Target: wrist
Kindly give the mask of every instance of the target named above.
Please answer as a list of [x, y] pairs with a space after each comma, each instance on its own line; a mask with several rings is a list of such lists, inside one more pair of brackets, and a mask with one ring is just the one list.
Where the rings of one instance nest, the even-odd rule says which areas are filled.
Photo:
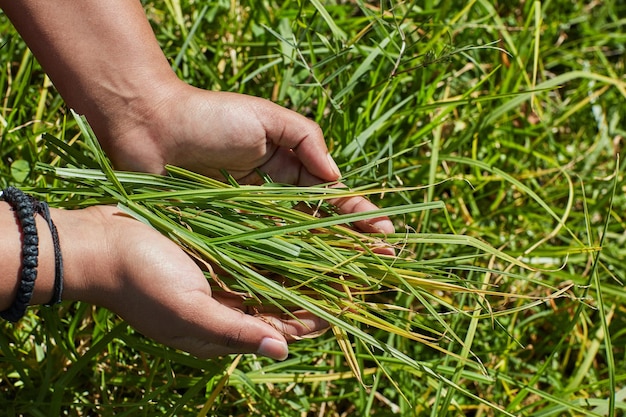
[[[23, 286], [26, 250], [35, 263], [32, 292], [25, 305], [40, 305], [56, 301], [58, 296], [55, 290], [57, 272], [55, 247], [51, 230], [56, 227], [60, 244], [60, 253], [63, 258], [63, 286], [62, 299], [72, 301], [80, 300], [94, 302], [98, 302], [101, 292], [105, 291], [109, 293], [115, 290], [116, 285], [115, 260], [117, 259], [109, 249], [116, 246], [110, 244], [102, 213], [115, 208], [92, 208], [81, 210], [68, 210], [50, 209], [49, 218], [40, 212], [36, 214], [34, 207], [32, 218], [35, 226], [29, 233], [30, 246], [26, 249], [26, 231], [22, 219], [31, 216], [19, 214], [10, 203], [4, 201], [0, 203], [0, 227], [3, 232], [1, 248], [4, 274], [0, 282], [0, 311], [6, 311], [15, 303], [18, 296], [18, 288]], [[53, 227], [48, 224], [47, 218], [52, 219]], [[20, 293], [19, 297], [23, 297], [25, 293]]]
[[141, 122], [168, 86], [178, 80], [155, 37], [140, 1], [114, 0], [104, 1], [86, 0], [78, 3], [68, 0], [48, 2], [25, 1], [2, 1], [2, 10], [12, 21], [68, 105], [80, 114], [85, 115], [102, 144], [114, 161], [117, 157], [114, 141], [120, 133], [124, 133], [128, 125], [134, 126]]
[[[66, 210], [52, 209], [51, 214], [57, 227], [64, 265], [64, 287], [62, 299], [66, 301], [82, 301], [101, 305], [119, 288], [117, 268], [116, 246], [111, 244], [110, 231], [108, 226], [110, 213], [116, 211], [115, 207], [101, 206], [96, 206], [79, 210]], [[46, 281], [46, 285], [42, 288], [42, 292], [51, 291], [51, 284]], [[40, 303], [48, 302], [48, 298], [36, 300]]]
[[84, 114], [104, 150], [117, 169], [157, 173], [163, 173], [167, 157], [167, 153], [160, 134], [169, 127], [163, 124], [171, 120], [168, 115], [174, 96], [180, 95], [179, 91], [187, 86], [168, 69], [169, 73], [138, 75], [139, 80], [128, 80], [127, 85], [114, 91], [108, 91], [106, 96], [90, 98], [83, 112], [77, 110], [79, 114]]
[[61, 257], [58, 250], [56, 229], [50, 215], [48, 205], [37, 200], [15, 187], [7, 187], [1, 191], [3, 201], [0, 205], [0, 228], [3, 232], [1, 246], [4, 271], [1, 279], [0, 304], [2, 318], [15, 322], [23, 316], [27, 307], [32, 304], [53, 303], [58, 301], [62, 286]]

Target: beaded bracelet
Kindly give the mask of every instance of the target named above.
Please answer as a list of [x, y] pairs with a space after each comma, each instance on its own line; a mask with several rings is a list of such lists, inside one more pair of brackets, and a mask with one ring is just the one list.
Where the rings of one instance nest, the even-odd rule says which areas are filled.
[[57, 230], [52, 221], [47, 204], [36, 200], [14, 187], [8, 187], [0, 192], [0, 197], [10, 205], [17, 216], [23, 234], [22, 243], [22, 265], [19, 284], [16, 298], [10, 307], [0, 313], [0, 317], [14, 323], [23, 317], [32, 297], [37, 276], [38, 256], [38, 246], [39, 240], [34, 215], [39, 212], [47, 222], [51, 231], [55, 255], [55, 280], [53, 296], [49, 304], [60, 302], [63, 284], [62, 260]]

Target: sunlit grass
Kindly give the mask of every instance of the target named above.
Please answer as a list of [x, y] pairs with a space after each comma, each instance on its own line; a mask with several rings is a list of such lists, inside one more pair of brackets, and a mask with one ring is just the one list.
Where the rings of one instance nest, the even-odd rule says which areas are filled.
[[[305, 305], [331, 321], [335, 331], [293, 344], [290, 359], [279, 364], [253, 355], [202, 361], [147, 341], [108, 311], [79, 303], [42, 310], [0, 333], [0, 400], [9, 415], [151, 415], [499, 415], [498, 408], [515, 415], [619, 415], [624, 412], [626, 326], [624, 279], [625, 234], [623, 162], [618, 158], [624, 138], [624, 6], [611, 3], [532, 2], [494, 5], [486, 1], [413, 4], [218, 2], [200, 6], [170, 0], [144, 3], [162, 47], [180, 77], [197, 86], [264, 96], [317, 120], [352, 192], [367, 195], [395, 220], [399, 233], [385, 239], [396, 247], [398, 258], [386, 258], [368, 250], [382, 236], [363, 236], [345, 226], [356, 218], [314, 217], [293, 208], [300, 201], [332, 211], [324, 201], [339, 190], [275, 186], [239, 187], [218, 183], [172, 167], [168, 178], [110, 171], [93, 159], [94, 149], [22, 43], [2, 15], [0, 141], [2, 184], [23, 184], [59, 206], [77, 207], [98, 203], [116, 204], [187, 247], [192, 256], [221, 263], [229, 273], [218, 276], [225, 286], [249, 294], [250, 302]], [[228, 230], [214, 227], [217, 219], [228, 220]], [[270, 276], [286, 275], [289, 280], [270, 280]], [[267, 260], [267, 250], [280, 256]]]
[[[471, 315], [475, 318], [491, 319], [508, 311], [492, 307], [487, 297], [529, 299], [524, 295], [502, 293], [488, 280], [479, 285], [456, 274], [454, 269], [480, 265], [482, 258], [492, 258], [491, 263], [514, 266], [530, 272], [533, 268], [475, 238], [459, 235], [408, 232], [387, 236], [363, 235], [344, 225], [372, 216], [368, 213], [318, 217], [298, 211], [297, 205], [300, 201], [315, 199], [320, 204], [327, 198], [364, 194], [335, 188], [309, 187], [302, 188], [267, 184], [260, 186], [229, 185], [174, 167], [168, 167], [169, 177], [114, 172], [84, 120], [78, 119], [86, 140], [100, 165], [100, 169], [40, 167], [76, 186], [61, 190], [74, 195], [65, 205], [115, 203], [124, 211], [165, 234], [205, 265], [207, 278], [223, 290], [240, 293], [252, 305], [270, 304], [286, 311], [293, 306], [307, 309], [329, 323], [354, 377], [364, 384], [362, 371], [352, 343], [360, 344], [382, 370], [386, 366], [376, 358], [383, 351], [403, 365], [428, 374], [478, 401], [482, 400], [390, 344], [371, 335], [376, 331], [425, 345], [460, 363], [460, 369], [468, 367], [488, 375], [471, 351], [471, 343], [465, 344], [444, 316], [469, 315], [471, 311], [456, 307], [454, 299], [460, 294], [476, 297]], [[405, 248], [418, 245], [457, 245], [469, 248], [475, 253], [463, 257], [438, 259], [438, 265], [426, 265]], [[394, 216], [430, 210], [446, 210], [440, 202], [399, 205], [380, 209], [377, 215]], [[398, 253], [394, 256], [377, 255], [374, 249], [382, 244], [392, 245]], [[396, 298], [409, 295], [417, 301], [409, 308], [395, 305]], [[452, 341], [464, 346], [461, 356], [445, 348]], [[541, 301], [562, 296], [565, 292], [549, 289]], [[431, 316], [432, 322], [415, 319], [419, 311]], [[484, 267], [482, 273], [499, 275], [499, 269]], [[527, 306], [516, 306], [515, 312], [536, 306], [536, 299]], [[368, 193], [392, 193], [396, 190], [368, 190]], [[62, 146], [59, 141], [48, 136], [51, 146]], [[509, 278], [525, 279], [523, 275], [509, 273]], [[76, 164], [70, 155], [63, 155], [67, 163]], [[214, 270], [215, 266], [224, 272], [220, 277]]]

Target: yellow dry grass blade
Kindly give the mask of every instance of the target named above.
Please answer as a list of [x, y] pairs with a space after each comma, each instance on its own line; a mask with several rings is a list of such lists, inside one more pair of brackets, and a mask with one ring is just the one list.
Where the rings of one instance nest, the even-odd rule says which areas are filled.
[[365, 386], [363, 380], [363, 375], [351, 342], [346, 332], [342, 329], [335, 325], [331, 325], [331, 328], [336, 338], [338, 344], [341, 350], [344, 354], [346, 361], [352, 372], [357, 379], [361, 385]]
[[207, 413], [212, 407], [215, 401], [218, 396], [223, 390], [227, 383], [229, 378], [237, 367], [243, 355], [237, 355], [220, 380], [216, 385], [214, 389], [211, 394], [198, 414], [197, 417], [206, 417]]

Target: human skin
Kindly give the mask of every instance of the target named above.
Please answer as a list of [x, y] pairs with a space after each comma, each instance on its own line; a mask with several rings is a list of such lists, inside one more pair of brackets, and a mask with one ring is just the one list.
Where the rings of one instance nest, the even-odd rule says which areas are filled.
[[[254, 316], [245, 314], [241, 299], [212, 293], [210, 285], [199, 267], [175, 244], [151, 228], [125, 215], [112, 206], [97, 206], [79, 210], [50, 210], [58, 231], [64, 264], [64, 284], [63, 299], [69, 301], [84, 301], [107, 308], [119, 315], [142, 334], [168, 346], [186, 351], [198, 357], [205, 358], [232, 353], [257, 353], [279, 360], [285, 359], [288, 353], [287, 341], [325, 328], [325, 322], [304, 311], [295, 312], [297, 319], [262, 312]], [[21, 267], [21, 231], [16, 216], [7, 202], [0, 202], [0, 256], [3, 261], [3, 272], [0, 276], [0, 311], [7, 309], [15, 299]], [[36, 221], [39, 238], [38, 274], [31, 305], [48, 303], [52, 297], [54, 281], [54, 252], [51, 235], [46, 221], [37, 214]]]
[[[207, 91], [186, 84], [177, 77], [160, 49], [140, 2], [135, 0], [0, 0], [0, 6], [16, 27], [68, 105], [87, 119], [117, 169], [162, 173], [166, 164], [180, 166], [221, 180], [221, 170], [226, 170], [241, 183], [260, 183], [257, 170], [267, 173], [276, 182], [300, 185], [330, 183], [339, 187], [340, 172], [329, 153], [320, 127], [313, 121], [264, 99], [240, 94]], [[196, 265], [174, 244], [140, 223], [119, 214], [111, 207], [95, 207], [91, 209], [53, 212], [61, 233], [71, 237], [78, 225], [90, 233], [79, 236], [84, 247], [75, 247], [75, 237], [61, 239], [65, 257], [85, 258], [100, 262], [102, 273], [69, 272], [64, 299], [88, 301], [114, 310], [145, 334], [165, 344], [205, 357], [234, 352], [259, 352], [275, 358], [284, 358], [287, 351], [285, 335], [299, 336], [320, 330], [324, 323], [305, 312], [298, 313], [303, 320], [283, 320], [271, 315], [264, 316], [274, 327], [258, 317], [243, 314], [236, 310], [237, 302], [211, 293], [208, 283]], [[342, 214], [375, 211], [376, 206], [362, 196], [329, 200]], [[393, 233], [395, 228], [387, 217], [375, 217], [354, 224], [362, 232]], [[44, 268], [38, 282], [34, 302], [47, 302], [38, 292], [51, 288]], [[15, 290], [17, 274], [1, 294], [5, 307]], [[131, 256], [142, 261], [142, 269], [132, 268]], [[19, 259], [18, 250], [13, 246], [6, 255]], [[8, 245], [11, 239], [4, 235], [1, 240]], [[394, 252], [383, 247], [381, 253]], [[20, 242], [16, 234], [11, 242]]]
[[[160, 48], [140, 2], [135, 0], [53, 0], [0, 0], [0, 5], [22, 36], [69, 106], [86, 117], [116, 168], [162, 173], [166, 164], [177, 165], [221, 180], [222, 168], [242, 183], [258, 183], [257, 169], [266, 173], [276, 182], [304, 185], [335, 182], [340, 179], [340, 172], [329, 153], [320, 127], [314, 122], [297, 113], [263, 99], [240, 94], [207, 91], [185, 84], [175, 75]], [[375, 210], [376, 206], [362, 196], [330, 200], [341, 213], [353, 213]], [[387, 217], [376, 217], [354, 224], [362, 232], [393, 233], [395, 228]]]

